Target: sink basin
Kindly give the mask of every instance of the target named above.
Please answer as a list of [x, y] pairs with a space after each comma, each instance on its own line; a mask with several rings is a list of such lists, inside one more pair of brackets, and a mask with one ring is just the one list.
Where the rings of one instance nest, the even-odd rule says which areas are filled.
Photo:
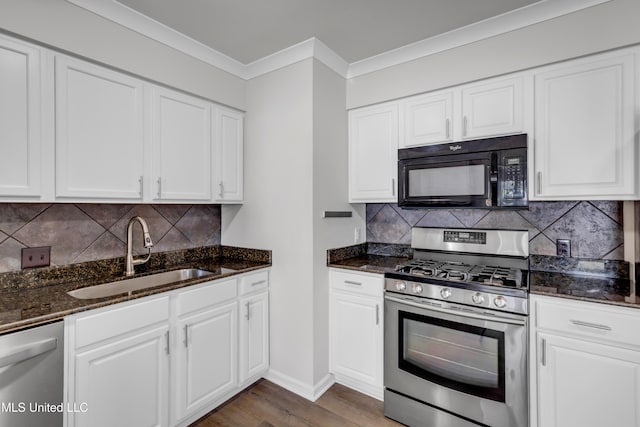
[[68, 295], [80, 299], [90, 299], [101, 298], [169, 284], [186, 280], [204, 277], [215, 274], [208, 271], [197, 269], [180, 269], [151, 275], [127, 279], [76, 289], [68, 292]]

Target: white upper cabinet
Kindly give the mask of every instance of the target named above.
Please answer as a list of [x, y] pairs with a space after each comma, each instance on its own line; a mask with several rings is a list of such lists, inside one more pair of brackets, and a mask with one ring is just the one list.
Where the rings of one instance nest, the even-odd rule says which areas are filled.
[[474, 139], [506, 134], [521, 133], [524, 129], [524, 85], [522, 76], [494, 79], [475, 84], [463, 86], [461, 90], [462, 104], [462, 132], [461, 139]]
[[637, 103], [637, 90], [635, 81], [637, 49], [614, 52], [577, 60], [540, 69], [535, 72], [535, 169], [531, 168], [535, 173], [535, 195], [537, 199], [547, 198], [600, 199], [604, 198], [625, 199], [636, 198], [638, 192], [635, 168], [638, 162], [636, 127]]
[[376, 202], [394, 202], [398, 199], [396, 195], [398, 132], [398, 102], [392, 102], [350, 111], [349, 116], [349, 201], [353, 203]]
[[400, 127], [399, 148], [403, 148], [452, 141], [453, 139], [453, 106], [454, 94], [452, 90], [417, 96], [402, 101], [400, 105]]
[[400, 101], [400, 125], [399, 148], [404, 148], [469, 139], [476, 139], [523, 132], [525, 127], [524, 123], [525, 101], [525, 75], [517, 75], [509, 78], [502, 77], [431, 93], [411, 97]]
[[211, 113], [212, 104], [204, 100], [155, 85], [152, 89], [152, 143], [153, 151], [152, 184], [156, 190], [152, 192], [154, 200], [178, 200], [205, 201], [211, 199], [211, 148], [212, 144]]
[[142, 200], [144, 146], [143, 83], [139, 80], [118, 72], [64, 56], [55, 56], [56, 132], [55, 142], [56, 198], [111, 199]]
[[243, 201], [243, 113], [219, 107], [215, 107], [214, 112], [215, 141], [214, 146], [214, 176], [213, 185], [214, 201], [220, 203], [237, 203]]
[[31, 45], [0, 36], [0, 196], [39, 196], [41, 184], [41, 110], [41, 50]]

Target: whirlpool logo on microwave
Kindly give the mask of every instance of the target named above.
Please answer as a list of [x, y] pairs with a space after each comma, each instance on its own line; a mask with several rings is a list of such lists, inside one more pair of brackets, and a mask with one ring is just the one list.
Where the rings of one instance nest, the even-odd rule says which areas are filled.
[[454, 152], [461, 149], [462, 147], [459, 145], [452, 145], [448, 147], [450, 148], [449, 149]]

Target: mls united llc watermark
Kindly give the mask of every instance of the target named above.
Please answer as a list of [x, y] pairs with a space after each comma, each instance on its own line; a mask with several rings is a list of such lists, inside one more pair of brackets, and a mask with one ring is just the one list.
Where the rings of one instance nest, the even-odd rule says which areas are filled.
[[66, 403], [53, 404], [48, 402], [0, 402], [0, 413], [57, 413], [61, 412], [80, 413], [88, 412], [88, 406], [87, 402], [75, 403], [70, 402]]

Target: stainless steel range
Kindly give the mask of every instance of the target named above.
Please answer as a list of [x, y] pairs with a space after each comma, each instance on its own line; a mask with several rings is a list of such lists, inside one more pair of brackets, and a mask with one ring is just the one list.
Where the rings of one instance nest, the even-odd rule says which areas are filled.
[[384, 414], [409, 426], [466, 427], [474, 426], [517, 427], [528, 425], [527, 334], [528, 308], [528, 232], [508, 230], [474, 230], [427, 228], [414, 228], [412, 234], [413, 260], [385, 275], [385, 315]]

